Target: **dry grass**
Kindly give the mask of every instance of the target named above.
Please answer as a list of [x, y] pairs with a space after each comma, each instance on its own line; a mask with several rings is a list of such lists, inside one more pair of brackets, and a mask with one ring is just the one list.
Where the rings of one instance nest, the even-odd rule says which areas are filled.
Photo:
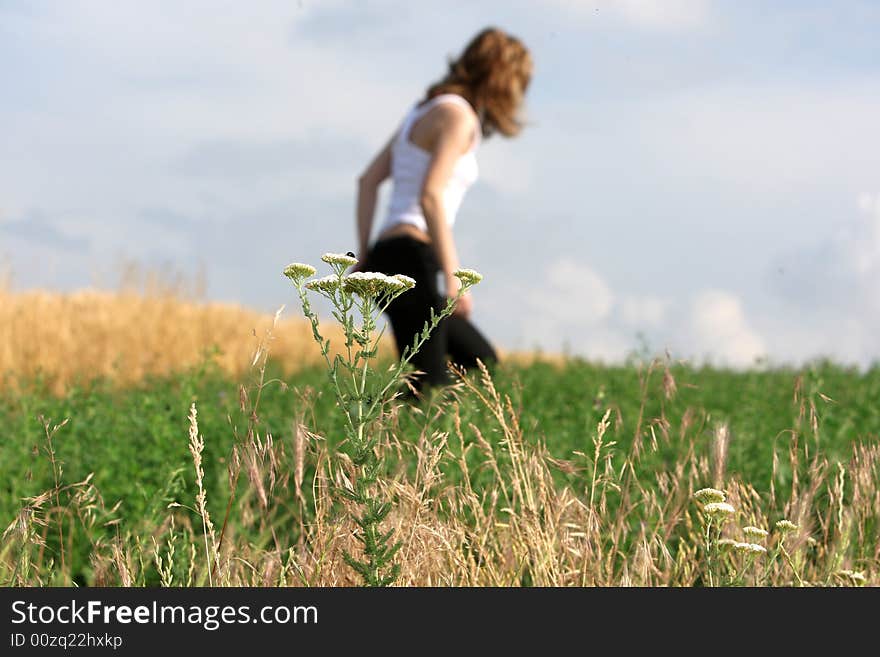
[[[52, 393], [60, 394], [73, 382], [105, 376], [121, 385], [135, 383], [150, 375], [162, 375], [192, 367], [201, 362], [213, 346], [219, 349], [211, 358], [226, 372], [236, 378], [252, 366], [254, 354], [254, 334], [261, 335], [273, 325], [273, 316], [229, 304], [196, 302], [168, 289], [141, 291], [124, 290], [115, 292], [83, 290], [67, 294], [43, 291], [13, 292], [0, 286], [0, 388], [15, 385], [16, 379], [27, 381], [41, 375]], [[321, 357], [315, 347], [308, 323], [300, 317], [280, 321], [273, 333], [272, 355], [289, 373], [321, 361]], [[341, 344], [341, 331], [328, 322], [325, 331], [336, 344]], [[391, 346], [386, 340], [383, 353], [390, 353]]]

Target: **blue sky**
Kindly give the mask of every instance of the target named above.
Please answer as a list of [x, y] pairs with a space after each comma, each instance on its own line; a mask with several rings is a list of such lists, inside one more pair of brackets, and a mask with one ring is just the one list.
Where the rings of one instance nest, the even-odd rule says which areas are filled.
[[296, 315], [296, 302], [279, 271], [290, 260], [317, 262], [321, 252], [353, 249], [355, 178], [415, 101], [475, 32], [492, 23], [519, 35], [532, 51], [537, 70], [527, 100], [528, 127], [517, 140], [489, 139], [479, 153], [481, 178], [465, 199], [455, 230], [462, 263], [485, 273], [475, 296], [475, 321], [501, 348], [572, 352], [607, 361], [618, 361], [644, 341], [677, 357], [748, 367], [760, 356], [776, 364], [823, 356], [866, 366], [880, 354], [880, 49], [880, 2], [739, 2], [716, 0], [549, 0], [525, 2], [436, 2], [304, 0], [297, 2], [132, 1], [0, 2], [0, 260], [13, 270], [15, 287], [69, 289], [98, 284], [113, 287], [119, 262], [126, 260], [190, 275], [204, 267], [208, 297]]

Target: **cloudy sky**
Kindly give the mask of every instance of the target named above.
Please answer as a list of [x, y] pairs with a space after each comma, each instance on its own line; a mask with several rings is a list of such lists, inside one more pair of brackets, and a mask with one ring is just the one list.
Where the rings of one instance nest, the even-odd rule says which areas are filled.
[[475, 322], [502, 348], [569, 352], [614, 362], [642, 345], [680, 357], [746, 367], [760, 357], [776, 364], [823, 356], [867, 366], [880, 350], [880, 2], [865, 1], [639, 0], [444, 1], [378, 0], [222, 1], [212, 0], [0, 0], [0, 262], [12, 270], [16, 289], [114, 286], [120, 261], [192, 275], [203, 267], [209, 299], [240, 302], [269, 312], [288, 303], [287, 317], [297, 313], [295, 299], [279, 272], [291, 260], [318, 262], [320, 253], [354, 248], [354, 180], [414, 102], [474, 33], [491, 23], [520, 36], [532, 51], [537, 70], [527, 100], [528, 127], [517, 140], [489, 139], [479, 151], [481, 178], [465, 199], [455, 230], [461, 261], [486, 275], [475, 293]]

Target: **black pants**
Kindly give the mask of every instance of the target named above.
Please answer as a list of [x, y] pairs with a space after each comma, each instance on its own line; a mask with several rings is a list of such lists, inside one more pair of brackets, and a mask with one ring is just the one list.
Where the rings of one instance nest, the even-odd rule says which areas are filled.
[[[412, 347], [415, 336], [421, 332], [430, 317], [430, 308], [439, 313], [446, 306], [446, 299], [438, 290], [438, 275], [441, 270], [431, 245], [407, 236], [399, 236], [378, 241], [371, 248], [362, 269], [391, 275], [404, 274], [416, 280], [415, 287], [403, 293], [389, 306], [388, 310], [399, 356], [407, 346]], [[454, 363], [468, 370], [475, 368], [477, 358], [487, 365], [498, 360], [494, 349], [470, 321], [456, 316], [450, 316], [441, 322], [411, 361], [415, 368], [425, 373], [413, 380], [414, 387], [421, 388], [423, 384], [440, 385], [450, 382], [446, 360], [447, 354]]]

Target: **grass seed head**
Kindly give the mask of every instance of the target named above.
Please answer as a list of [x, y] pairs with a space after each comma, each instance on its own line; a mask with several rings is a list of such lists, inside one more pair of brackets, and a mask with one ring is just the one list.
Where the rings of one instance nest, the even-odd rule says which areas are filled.
[[838, 575], [851, 580], [858, 583], [862, 584], [868, 582], [863, 572], [855, 571], [847, 569], [837, 571]]

